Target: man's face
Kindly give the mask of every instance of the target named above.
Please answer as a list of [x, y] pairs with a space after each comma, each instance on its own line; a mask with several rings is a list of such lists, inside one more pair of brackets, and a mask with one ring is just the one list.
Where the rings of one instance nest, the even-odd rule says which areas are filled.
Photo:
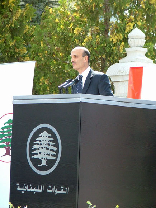
[[81, 73], [88, 67], [88, 57], [86, 56], [83, 57], [82, 55], [83, 53], [83, 49], [73, 49], [71, 52], [71, 60], [73, 67], [73, 69], [77, 70], [80, 74]]

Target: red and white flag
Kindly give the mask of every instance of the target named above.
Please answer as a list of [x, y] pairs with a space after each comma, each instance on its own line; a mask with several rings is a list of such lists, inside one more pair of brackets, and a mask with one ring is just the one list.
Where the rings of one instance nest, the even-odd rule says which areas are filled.
[[156, 67], [150, 67], [150, 64], [149, 66], [139, 67], [130, 67], [129, 74], [128, 91], [127, 97], [130, 98], [136, 99], [149, 100], [156, 101], [156, 92], [155, 94], [156, 88], [156, 80], [155, 82], [156, 76]]

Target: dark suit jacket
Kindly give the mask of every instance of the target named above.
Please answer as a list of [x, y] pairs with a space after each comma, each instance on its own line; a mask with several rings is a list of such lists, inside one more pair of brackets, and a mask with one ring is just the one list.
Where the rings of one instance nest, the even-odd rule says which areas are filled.
[[[111, 87], [109, 81], [108, 76], [101, 72], [94, 71], [91, 69], [87, 77], [85, 82], [84, 87], [82, 90], [82, 94], [87, 94], [100, 95], [109, 96], [113, 96], [113, 94], [111, 90]], [[74, 84], [72, 87], [72, 94], [75, 94], [76, 92], [76, 88]]]

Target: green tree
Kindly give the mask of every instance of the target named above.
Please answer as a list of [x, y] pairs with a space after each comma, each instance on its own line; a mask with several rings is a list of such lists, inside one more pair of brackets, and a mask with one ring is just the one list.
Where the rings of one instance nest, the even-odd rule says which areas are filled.
[[[141, 31], [145, 33], [146, 37], [146, 42], [145, 47], [149, 48], [148, 49], [147, 57], [151, 58], [155, 63], [156, 49], [155, 51], [156, 35], [156, 28], [155, 24], [156, 18], [156, 1], [154, 0], [148, 0], [150, 1], [142, 0], [134, 0], [136, 1], [127, 0], [125, 1], [121, 1], [119, 5], [116, 1], [113, 5], [114, 11], [113, 15], [115, 18], [115, 20], [112, 24], [110, 28], [110, 37], [115, 47], [114, 50], [116, 56], [119, 52], [124, 55], [124, 48], [129, 46], [128, 45], [127, 40], [128, 35], [131, 31], [133, 29], [136, 27], [140, 29]], [[120, 5], [122, 2], [122, 6]]]
[[8, 121], [4, 123], [4, 127], [1, 128], [0, 133], [0, 148], [5, 148], [6, 152], [5, 155], [9, 155], [10, 157], [11, 153], [10, 155], [11, 151], [10, 153], [11, 146], [12, 130], [12, 125], [13, 121], [14, 120], [10, 119]]
[[30, 4], [34, 7], [36, 11], [35, 12], [35, 17], [33, 19], [33, 23], [40, 23], [41, 19], [41, 16], [44, 11], [45, 7], [47, 6], [51, 8], [55, 7], [59, 5], [58, 2], [58, 0], [21, 0], [20, 3], [21, 8], [23, 8], [27, 5], [25, 4]]
[[156, 27], [154, 23], [156, 19], [156, 1], [154, 0], [147, 1], [143, 0], [121, 0], [117, 1], [107, 0], [98, 0], [84, 1], [80, 0], [76, 2], [76, 6], [81, 13], [86, 17], [87, 21], [88, 27], [90, 31], [89, 33], [90, 37], [85, 41], [82, 44], [89, 48], [93, 56], [92, 61], [93, 68], [106, 72], [108, 67], [114, 63], [118, 62], [121, 58], [125, 56], [125, 47], [128, 47], [128, 35], [136, 26], [140, 29], [145, 33], [147, 42], [146, 43], [146, 47], [148, 47], [149, 51], [147, 55], [150, 58], [155, 59], [156, 52], [154, 46], [156, 42], [155, 33]]
[[[128, 47], [128, 35], [136, 26], [146, 34], [146, 42], [145, 46], [148, 50], [147, 56], [155, 61], [156, 51], [155, 47], [156, 39], [156, 28], [155, 24], [156, 20], [156, 0], [121, 0], [117, 1], [109, 0], [88, 0], [84, 1], [80, 0], [76, 1], [66, 0], [59, 0], [59, 6], [54, 8], [48, 5], [42, 14], [40, 24], [31, 24], [34, 13], [32, 6], [27, 5], [22, 10], [19, 6], [19, 0], [2, 0], [0, 4], [0, 34], [0, 62], [7, 62], [29, 60], [36, 60], [37, 64], [35, 70], [34, 85], [33, 94], [41, 94], [58, 93], [58, 89], [57, 86], [69, 78], [73, 78], [76, 74], [70, 63], [70, 52], [73, 47], [80, 45], [87, 47], [91, 53], [91, 67], [95, 70], [106, 72], [109, 66], [117, 62], [125, 56], [125, 48]], [[42, 2], [42, 0], [38, 0], [38, 2]], [[46, 2], [51, 2], [47, 0]]]
[[28, 52], [30, 45], [29, 43], [33, 35], [34, 26], [32, 25], [31, 24], [31, 20], [34, 15], [34, 11], [35, 11], [30, 5], [26, 5], [25, 9], [21, 9], [19, 5], [19, 0], [2, 0], [0, 3], [0, 56], [0, 63], [8, 62], [25, 61], [29, 60]]
[[[34, 82], [34, 94], [58, 93], [57, 86], [66, 80], [66, 79], [74, 77], [76, 73], [72, 68], [70, 64], [70, 52], [73, 47], [80, 45], [87, 47], [91, 53], [91, 66], [96, 70], [106, 72], [109, 66], [117, 62], [125, 56], [125, 47], [128, 47], [128, 35], [136, 26], [146, 34], [146, 48], [147, 46], [149, 51], [146, 55], [150, 58], [155, 59], [156, 52], [154, 47], [155, 43], [155, 23], [156, 1], [154, 0], [147, 1], [143, 0], [137, 0], [133, 1], [129, 0], [122, 0], [118, 1], [108, 0], [88, 0], [84, 1], [80, 0], [74, 2], [72, 1], [61, 0], [59, 2], [60, 6], [54, 9], [46, 7], [41, 19], [41, 24], [37, 26], [34, 37], [32, 41], [31, 55], [33, 59], [37, 60], [37, 65]], [[149, 20], [153, 17], [152, 21]]]
[[64, 1], [60, 1], [60, 6], [54, 9], [47, 7], [44, 12], [42, 16], [41, 24], [37, 26], [34, 34], [34, 38], [32, 39], [31, 48], [31, 58], [37, 61], [37, 65], [35, 70], [34, 85], [34, 89], [33, 94], [41, 94], [58, 93], [57, 86], [63, 82], [67, 79], [75, 76], [75, 71], [71, 69], [71, 65], [69, 64], [70, 60], [70, 54], [71, 48], [75, 46], [76, 41], [80, 42], [84, 40], [87, 31], [84, 27], [83, 31], [82, 36], [77, 36], [77, 40], [74, 35], [77, 24], [87, 20], [81, 20], [80, 15], [71, 11], [70, 4]]

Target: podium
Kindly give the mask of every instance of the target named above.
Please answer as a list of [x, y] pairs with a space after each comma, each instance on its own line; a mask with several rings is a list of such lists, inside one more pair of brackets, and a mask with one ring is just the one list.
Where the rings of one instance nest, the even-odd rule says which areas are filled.
[[15, 96], [13, 102], [13, 124], [11, 164], [10, 202], [16, 207], [26, 205], [30, 208], [87, 208], [86, 202], [90, 201], [100, 208], [106, 207], [111, 208], [117, 206], [130, 208], [135, 207], [155, 207], [156, 203], [156, 106], [156, 102], [152, 101], [148, 101], [91, 95], [84, 95], [80, 94], [72, 95], [60, 95], [45, 95]]

